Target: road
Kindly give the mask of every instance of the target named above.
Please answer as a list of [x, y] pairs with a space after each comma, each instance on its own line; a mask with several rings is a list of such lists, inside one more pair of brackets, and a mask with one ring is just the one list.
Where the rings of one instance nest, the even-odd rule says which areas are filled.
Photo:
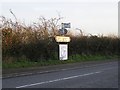
[[24, 76], [15, 77], [11, 78], [4, 78], [2, 81], [3, 88], [118, 88], [118, 62], [116, 61], [111, 61], [113, 62], [109, 62], [97, 64], [92, 64], [88, 66], [84, 67], [78, 66], [80, 67], [72, 67], [68, 69], [65, 69], [67, 68], [58, 71], [40, 74], [36, 74]]

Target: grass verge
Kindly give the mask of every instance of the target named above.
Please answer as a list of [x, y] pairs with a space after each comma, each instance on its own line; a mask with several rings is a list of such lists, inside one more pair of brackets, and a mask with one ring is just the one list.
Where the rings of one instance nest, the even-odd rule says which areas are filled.
[[116, 55], [111, 55], [113, 56], [107, 55], [108, 56], [98, 55], [88, 55], [90, 56], [86, 55], [81, 55], [75, 54], [77, 55], [70, 56], [68, 60], [63, 60], [65, 61], [61, 60], [63, 61], [59, 60], [46, 60], [48, 61], [44, 60], [40, 61], [42, 60], [39, 61], [39, 59], [37, 62], [33, 62], [28, 60], [23, 60], [10, 63], [4, 63], [3, 61], [2, 66], [3, 69], [15, 68], [19, 68], [34, 67], [43, 66], [56, 65], [60, 64], [75, 63], [79, 62], [94, 61], [99, 61], [108, 60], [112, 60], [116, 58], [118, 58], [118, 56]]

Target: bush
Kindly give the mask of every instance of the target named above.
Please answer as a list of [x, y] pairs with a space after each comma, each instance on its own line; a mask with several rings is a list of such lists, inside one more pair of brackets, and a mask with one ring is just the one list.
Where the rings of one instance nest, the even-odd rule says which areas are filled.
[[[2, 31], [2, 51], [3, 61], [5, 61], [9, 62], [10, 59], [11, 61], [11, 57], [15, 58], [16, 60], [21, 60], [16, 58], [21, 58], [23, 55], [26, 59], [25, 60], [35, 61], [50, 60], [54, 60], [58, 59], [58, 43], [56, 43], [54, 37], [55, 35], [59, 35], [58, 31], [58, 27], [59, 25], [55, 23], [59, 21], [55, 17], [55, 19], [46, 20], [45, 18], [40, 18], [40, 19], [39, 23], [34, 24], [30, 26], [26, 26], [25, 24], [21, 24], [20, 22], [13, 22], [12, 20], [8, 20], [4, 17], [2, 17], [2, 26], [0, 30]], [[97, 54], [106, 55], [112, 55], [117, 54], [115, 55], [120, 55], [120, 38], [116, 37], [112, 37], [96, 36], [85, 36], [85, 35], [74, 37], [76, 36], [69, 35], [67, 35], [71, 37], [71, 41], [69, 44], [69, 56], [78, 55], [93, 55]], [[13, 59], [12, 61], [14, 61]]]

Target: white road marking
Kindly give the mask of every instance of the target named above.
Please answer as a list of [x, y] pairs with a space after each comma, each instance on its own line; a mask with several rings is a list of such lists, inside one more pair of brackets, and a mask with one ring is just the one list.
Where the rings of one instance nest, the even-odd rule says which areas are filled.
[[94, 74], [101, 73], [101, 71], [97, 72], [93, 72], [85, 74], [73, 76], [68, 77], [64, 78], [57, 79], [53, 80], [47, 81], [36, 83], [25, 85], [19, 86], [15, 88], [21, 88], [33, 86], [38, 85], [49, 83], [60, 81], [65, 80], [71, 79], [79, 77], [86, 76]]

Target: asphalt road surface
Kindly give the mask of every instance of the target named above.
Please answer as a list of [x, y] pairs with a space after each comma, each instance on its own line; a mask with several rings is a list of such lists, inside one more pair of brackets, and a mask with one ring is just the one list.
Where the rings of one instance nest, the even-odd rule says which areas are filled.
[[80, 66], [76, 68], [75, 67], [68, 69], [63, 69], [59, 71], [46, 73], [40, 74], [36, 74], [24, 76], [9, 78], [4, 78], [2, 81], [2, 87], [5, 88], [118, 88], [118, 62], [116, 61], [112, 62], [109, 62], [97, 64], [93, 64], [88, 66], [89, 67], [82, 67]]

